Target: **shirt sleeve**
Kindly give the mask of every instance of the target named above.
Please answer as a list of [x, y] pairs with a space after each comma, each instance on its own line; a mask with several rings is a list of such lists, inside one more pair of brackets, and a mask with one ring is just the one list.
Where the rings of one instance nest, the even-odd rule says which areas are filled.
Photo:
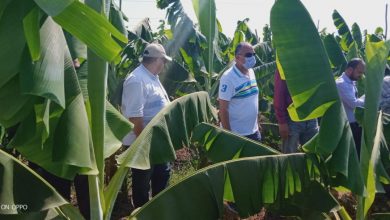
[[350, 86], [349, 87], [347, 83], [336, 83], [339, 94], [340, 97], [343, 103], [347, 106], [354, 109], [354, 108], [359, 107], [364, 107], [365, 97], [365, 96], [358, 98], [355, 97], [355, 93], [353, 89], [354, 88]]
[[381, 93], [380, 106], [382, 109], [390, 105], [390, 77], [386, 76], [384, 79]]
[[234, 88], [232, 84], [226, 77], [222, 76], [220, 80], [219, 90], [219, 94], [218, 98], [222, 100], [229, 101], [231, 100], [234, 95]]
[[274, 105], [275, 113], [277, 120], [279, 124], [285, 124], [289, 121], [288, 120], [289, 117], [287, 107], [288, 109], [288, 103], [286, 102], [287, 98], [286, 96], [288, 92], [287, 86], [285, 81], [281, 79], [280, 75], [278, 71], [275, 72], [274, 91]]
[[122, 101], [122, 113], [126, 118], [135, 117], [143, 117], [143, 112], [145, 101], [144, 93], [143, 89], [142, 82], [138, 81], [132, 80], [133, 81], [125, 82], [123, 86]]

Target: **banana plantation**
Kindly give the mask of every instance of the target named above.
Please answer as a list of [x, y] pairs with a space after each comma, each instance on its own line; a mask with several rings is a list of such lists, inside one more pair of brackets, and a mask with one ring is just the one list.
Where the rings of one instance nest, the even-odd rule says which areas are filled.
[[[0, 219], [174, 219], [360, 219], [390, 219], [390, 114], [380, 108], [382, 88], [385, 76], [390, 70], [390, 41], [386, 40], [387, 31], [379, 26], [373, 34], [366, 31], [356, 23], [348, 24], [336, 9], [330, 14], [337, 31], [333, 33], [318, 29], [305, 5], [299, 0], [276, 0], [270, 12], [270, 23], [262, 27], [249, 27], [248, 19], [238, 20], [233, 37], [225, 35], [216, 13], [218, 6], [214, 0], [191, 0], [197, 20], [191, 19], [180, 0], [155, 0], [156, 7], [165, 11], [166, 17], [154, 31], [148, 18], [141, 20], [135, 28], [130, 29], [125, 25], [128, 18], [114, 0], [65, 0], [59, 1], [37, 0], [0, 0]], [[242, 41], [253, 46], [256, 64], [253, 68], [258, 88], [258, 119], [262, 141], [257, 142], [220, 127], [218, 96], [221, 76], [235, 64], [236, 48]], [[121, 111], [123, 86], [127, 76], [141, 64], [140, 60], [147, 45], [154, 42], [162, 44], [173, 62], [168, 62], [159, 76], [171, 102], [156, 114], [128, 148], [122, 147], [122, 139], [136, 128]], [[294, 153], [282, 154], [280, 135], [274, 107], [275, 71], [285, 80], [293, 102], [287, 108], [292, 121], [319, 120], [319, 132]], [[357, 150], [350, 124], [335, 80], [341, 76], [353, 58], [360, 58], [365, 64], [364, 76], [357, 83], [357, 94], [365, 96], [364, 108], [356, 108], [354, 114], [362, 129], [361, 148]], [[136, 209], [131, 204], [132, 168], [145, 170], [162, 163], [172, 163], [171, 179], [167, 188]], [[67, 197], [51, 182], [54, 177], [69, 182]], [[84, 185], [81, 197], [77, 189], [80, 182]], [[81, 211], [84, 206], [88, 207], [86, 213]]]

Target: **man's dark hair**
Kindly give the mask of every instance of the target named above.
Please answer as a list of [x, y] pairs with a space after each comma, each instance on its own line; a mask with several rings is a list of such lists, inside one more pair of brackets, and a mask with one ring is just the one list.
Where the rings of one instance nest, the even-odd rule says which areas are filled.
[[365, 63], [362, 59], [358, 58], [354, 58], [352, 59], [348, 62], [346, 69], [347, 67], [347, 69], [349, 68], [356, 69], [356, 67], [360, 64], [365, 65]]
[[147, 65], [152, 63], [156, 61], [158, 58], [154, 57], [143, 57], [142, 59], [142, 63], [144, 64], [148, 64]]

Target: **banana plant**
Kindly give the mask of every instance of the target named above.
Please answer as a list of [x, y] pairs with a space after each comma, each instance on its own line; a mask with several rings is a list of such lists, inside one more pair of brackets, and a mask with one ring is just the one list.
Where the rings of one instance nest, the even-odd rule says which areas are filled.
[[[286, 80], [288, 88], [292, 97], [293, 103], [288, 109], [291, 119], [298, 121], [322, 117], [319, 134], [314, 138], [305, 146], [305, 150], [309, 153], [314, 153], [323, 159], [328, 168], [331, 175], [329, 181], [331, 185], [336, 187], [341, 185], [349, 189], [357, 195], [363, 195], [364, 190], [362, 176], [359, 170], [357, 155], [349, 125], [338, 94], [328, 58], [323, 45], [314, 24], [302, 3], [297, 0], [290, 3], [279, 0], [274, 6], [271, 12], [271, 26], [273, 34], [273, 38], [278, 57], [278, 68]], [[293, 19], [295, 11], [301, 14], [300, 19]], [[310, 62], [306, 63], [307, 60], [299, 57], [309, 57]], [[293, 45], [301, 45], [299, 48]], [[318, 66], [323, 67], [318, 70]], [[285, 9], [288, 5], [289, 10]]]
[[[346, 117], [343, 113], [340, 100], [337, 94], [333, 78], [330, 69], [330, 65], [315, 28], [308, 28], [311, 22], [306, 22], [307, 17], [300, 23], [309, 24], [303, 32], [308, 33], [308, 37], [302, 39], [316, 39], [315, 43], [309, 41], [307, 48], [316, 48], [318, 52], [309, 57], [314, 57], [312, 61], [317, 64], [322, 62], [323, 66], [327, 67], [323, 74], [311, 77], [319, 81], [313, 80], [312, 84], [306, 86], [307, 89], [302, 91], [305, 86], [295, 84], [292, 90], [298, 94], [292, 99], [298, 107], [291, 106], [290, 110], [290, 114], [298, 120], [306, 118], [322, 116], [329, 122], [336, 121], [337, 127], [330, 123], [325, 123], [321, 124], [322, 130], [319, 135], [310, 142], [305, 148], [309, 155], [314, 153], [320, 158], [325, 167], [326, 173], [331, 173], [326, 178], [327, 183], [334, 187], [341, 186], [350, 190], [357, 194], [362, 196], [365, 190], [363, 185], [362, 174], [360, 173], [354, 145]], [[193, 183], [188, 179], [169, 189], [164, 193], [153, 200], [131, 217], [138, 218], [150, 218], [156, 213], [167, 218], [180, 218], [184, 217], [189, 218], [193, 216], [203, 218], [218, 217], [221, 211], [220, 206], [222, 199], [215, 201], [210, 201], [218, 205], [207, 205], [220, 208], [216, 210], [204, 209], [209, 210], [206, 215], [193, 215], [194, 212], [184, 204], [183, 205], [185, 211], [172, 214], [163, 210], [170, 210], [162, 204], [173, 198], [178, 198], [182, 188], [186, 188]], [[283, 45], [283, 38], [275, 40], [280, 42], [279, 47], [283, 49], [279, 53], [284, 53], [284, 58], [280, 58], [279, 63], [280, 67], [286, 75], [287, 82], [292, 81], [296, 82], [299, 77], [308, 76], [310, 72], [317, 72], [303, 65], [307, 69], [302, 73], [298, 73], [297, 68], [293, 69], [299, 62], [294, 63], [292, 62], [283, 63], [287, 60], [296, 60], [297, 55], [296, 51], [286, 53], [292, 48]], [[277, 10], [277, 6], [294, 10], [299, 10], [304, 15], [308, 13], [301, 8], [297, 7], [296, 2], [290, 3], [279, 1], [280, 6], [276, 3], [273, 10], [275, 15], [290, 15], [287, 13], [281, 13]], [[214, 177], [208, 169], [200, 171], [193, 176], [195, 179], [207, 173], [207, 176]], [[275, 32], [288, 29], [279, 22], [277, 25], [273, 24], [272, 27], [280, 27]], [[277, 36], [289, 36], [293, 33], [297, 35], [303, 31], [301, 30], [287, 34], [281, 34]], [[214, 143], [215, 139], [208, 133], [203, 136], [210, 140]], [[231, 155], [224, 158], [237, 158], [237, 155], [229, 153]], [[321, 88], [321, 87], [333, 88], [331, 92]], [[206, 148], [219, 145], [205, 144]], [[191, 215], [184, 215], [184, 213], [191, 210]], [[243, 217], [247, 217], [248, 212], [243, 212], [246, 214], [241, 213]], [[303, 46], [304, 42], [293, 42]], [[331, 140], [334, 136], [337, 132], [336, 140]], [[321, 99], [318, 101], [313, 103], [313, 99]], [[326, 149], [326, 146], [332, 146], [331, 149]], [[221, 152], [213, 155], [224, 155]], [[341, 165], [340, 161], [347, 161]], [[284, 21], [293, 19], [284, 18]], [[295, 26], [290, 24], [286, 24], [286, 26]], [[257, 212], [251, 211], [252, 215]], [[291, 58], [287, 59], [290, 53]], [[278, 21], [277, 16], [274, 20]]]
[[381, 89], [388, 55], [390, 50], [390, 41], [372, 42], [368, 40], [366, 44], [366, 56], [367, 68], [365, 81], [365, 91], [366, 99], [364, 111], [364, 115], [362, 125], [363, 128], [362, 143], [360, 165], [368, 195], [359, 198], [358, 213], [358, 218], [361, 219], [366, 218], [368, 211], [374, 200], [376, 192], [383, 192], [380, 182], [389, 183], [389, 179], [390, 179], [385, 170], [380, 156], [381, 150], [381, 145], [387, 143], [383, 143], [382, 113], [378, 113]]
[[[292, 96], [293, 103], [289, 108], [289, 113], [293, 120], [304, 120], [313, 118], [322, 117], [319, 134], [304, 146], [305, 156], [311, 158], [316, 167], [315, 172], [321, 176], [321, 190], [325, 186], [348, 189], [360, 197], [367, 197], [367, 189], [371, 189], [368, 183], [372, 184], [372, 180], [366, 181], [366, 176], [372, 177], [361, 172], [351, 131], [340, 99], [338, 95], [329, 60], [316, 28], [307, 11], [301, 2], [297, 0], [277, 0], [271, 11], [271, 25], [274, 43], [278, 57], [277, 62], [279, 71], [286, 80], [288, 88]], [[280, 192], [278, 188], [274, 188], [272, 183], [265, 188], [262, 182], [257, 182], [255, 177], [253, 185], [250, 181], [241, 182], [234, 187], [231, 176], [235, 176], [233, 181], [244, 179], [240, 174], [250, 169], [253, 180], [253, 173], [262, 174], [268, 171], [257, 172], [262, 166], [251, 166], [249, 161], [267, 166], [265, 162], [259, 162], [265, 158], [252, 158], [225, 162], [204, 169], [191, 176], [168, 189], [148, 203], [130, 217], [139, 219], [152, 217], [158, 212], [160, 218], [190, 218], [194, 216], [202, 218], [216, 218], [220, 217], [223, 198], [226, 192], [232, 192], [233, 197], [225, 196], [227, 200], [232, 199], [237, 203], [239, 212], [242, 217], [246, 217], [257, 212], [262, 205], [285, 204], [278, 200], [262, 196], [261, 192], [274, 195], [275, 191]], [[188, 206], [184, 199], [174, 205], [170, 201], [176, 201], [171, 198], [181, 198], [182, 190], [192, 185], [197, 195], [201, 195], [208, 206], [203, 208], [205, 215]], [[221, 144], [220, 148], [229, 149], [230, 143], [223, 142], [210, 132], [203, 133], [204, 140], [208, 140], [212, 142], [204, 142], [205, 148], [212, 151], [211, 147]], [[386, 56], [374, 56], [368, 64], [368, 68], [378, 74], [380, 65], [388, 57]], [[380, 76], [376, 75], [368, 81], [368, 88], [381, 88], [377, 83]], [[366, 116], [372, 127], [378, 120], [372, 118], [375, 105], [369, 104], [370, 113]], [[234, 159], [240, 157], [241, 151], [235, 155], [233, 149], [226, 158], [221, 153], [209, 155], [218, 155], [224, 159]], [[375, 47], [370, 49], [372, 54], [384, 54], [386, 48]], [[236, 173], [232, 172], [228, 165], [243, 163]], [[378, 158], [378, 146], [368, 154], [370, 158]], [[279, 173], [275, 171], [275, 177], [261, 177], [262, 181], [272, 181], [278, 178]], [[175, 208], [175, 212], [164, 212], [171, 209], [162, 204], [167, 204]], [[286, 160], [304, 155], [285, 155]], [[270, 156], [266, 157], [278, 164], [275, 160], [281, 156]], [[254, 196], [245, 193], [250, 186]], [[286, 187], [287, 182], [281, 182], [276, 186]], [[200, 207], [204, 207], [191, 197], [194, 202]], [[276, 210], [281, 211], [283, 206], [279, 205]], [[375, 159], [369, 164], [377, 164]], [[264, 190], [254, 194], [259, 188]], [[282, 175], [288, 171], [280, 170]], [[311, 185], [312, 189], [317, 188]]]
[[332, 66], [332, 69], [334, 69], [334, 75], [338, 76], [342, 74], [342, 73], [346, 67], [347, 63], [347, 59], [344, 55], [340, 45], [333, 34], [328, 34], [324, 37], [323, 42], [325, 47]]
[[339, 36], [334, 36], [333, 34], [329, 34], [325, 35], [323, 41], [331, 63], [336, 76], [339, 76], [344, 70], [348, 61], [353, 58], [360, 57], [364, 57], [364, 50], [362, 42], [362, 37], [360, 28], [355, 22], [352, 26], [352, 32], [346, 23], [344, 19], [337, 10], [334, 10], [332, 16], [335, 26], [338, 31]]
[[[119, 54], [122, 48], [118, 45], [117, 40], [126, 43], [126, 37], [110, 24], [107, 19], [98, 12], [78, 1], [71, 0], [58, 2], [41, 1], [41, 0], [22, 2], [18, 0], [4, 2], [1, 6], [0, 35], [0, 43], [5, 46], [0, 54], [3, 64], [0, 73], [1, 82], [0, 89], [1, 114], [0, 119], [1, 126], [7, 128], [13, 127], [17, 132], [7, 147], [16, 149], [28, 160], [35, 162], [46, 170], [60, 177], [72, 180], [76, 174], [89, 175], [91, 209], [91, 216], [95, 219], [102, 219], [106, 209], [103, 193], [104, 159], [119, 148], [122, 137], [131, 130], [131, 125], [116, 109], [106, 103], [105, 97], [107, 68], [106, 62], [118, 63], [120, 59]], [[73, 67], [73, 63], [64, 34], [63, 29], [69, 34], [79, 39], [86, 44], [89, 50], [87, 57], [79, 54], [76, 58], [88, 58], [88, 71], [94, 74], [88, 74], [86, 79], [80, 78]], [[34, 214], [35, 210], [25, 212], [24, 216]], [[100, 6], [95, 2], [88, 1], [89, 5]], [[13, 193], [19, 197], [15, 187]], [[106, 4], [101, 8], [109, 9]], [[97, 81], [97, 75], [103, 76]], [[3, 205], [10, 201], [4, 200]], [[107, 204], [108, 208], [114, 204]]]
[[201, 32], [206, 38], [207, 42], [207, 55], [203, 57], [205, 61], [208, 73], [206, 78], [205, 76], [205, 87], [206, 91], [210, 91], [211, 87], [211, 82], [214, 70], [213, 66], [214, 66], [214, 55], [218, 48], [217, 40], [218, 38], [218, 27], [216, 17], [216, 8], [214, 0], [192, 0], [193, 5], [195, 13], [197, 17]]
[[245, 19], [237, 22], [237, 26], [235, 30], [233, 38], [227, 51], [224, 52], [228, 54], [228, 56], [230, 61], [234, 59], [234, 54], [236, 46], [241, 42], [247, 42], [252, 44], [253, 45], [260, 43], [260, 40], [257, 35], [253, 33], [251, 29], [249, 28], [248, 23], [249, 19], [247, 18]]

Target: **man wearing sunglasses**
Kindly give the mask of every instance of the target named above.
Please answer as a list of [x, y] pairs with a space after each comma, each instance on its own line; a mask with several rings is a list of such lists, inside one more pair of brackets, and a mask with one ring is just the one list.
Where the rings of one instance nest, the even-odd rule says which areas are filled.
[[256, 63], [254, 48], [248, 43], [242, 42], [235, 48], [235, 64], [223, 74], [220, 80], [219, 95], [219, 114], [221, 122], [223, 128], [256, 141], [261, 141], [261, 136], [258, 127], [258, 94], [259, 92], [253, 68]]

